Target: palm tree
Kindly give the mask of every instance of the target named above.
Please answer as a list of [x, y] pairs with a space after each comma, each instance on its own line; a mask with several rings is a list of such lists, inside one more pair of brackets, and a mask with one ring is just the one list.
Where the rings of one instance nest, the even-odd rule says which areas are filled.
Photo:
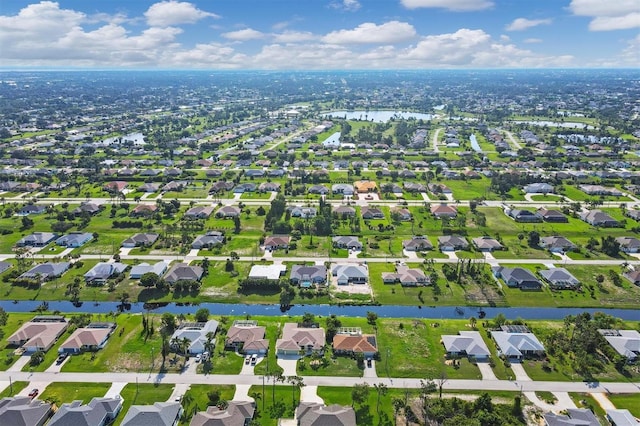
[[379, 408], [380, 400], [381, 396], [387, 395], [388, 389], [387, 385], [386, 385], [382, 383], [378, 383], [380, 384], [375, 384], [373, 385], [376, 391], [377, 395], [376, 411], [379, 415]]
[[297, 388], [299, 389], [305, 385], [302, 377], [295, 375], [297, 376], [291, 376], [287, 377], [286, 381], [292, 385], [292, 406], [295, 410], [295, 389]]
[[179, 346], [182, 351], [184, 355], [183, 369], [186, 365], [186, 363], [188, 354], [188, 350], [191, 342], [187, 337], [183, 337], [182, 339], [179, 339]]

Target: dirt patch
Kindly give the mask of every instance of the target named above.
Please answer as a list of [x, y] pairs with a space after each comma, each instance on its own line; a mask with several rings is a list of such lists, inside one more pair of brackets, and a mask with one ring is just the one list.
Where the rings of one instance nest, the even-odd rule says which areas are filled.
[[138, 354], [121, 354], [112, 362], [107, 362], [107, 368], [112, 372], [124, 372], [139, 371], [142, 367], [142, 362]]

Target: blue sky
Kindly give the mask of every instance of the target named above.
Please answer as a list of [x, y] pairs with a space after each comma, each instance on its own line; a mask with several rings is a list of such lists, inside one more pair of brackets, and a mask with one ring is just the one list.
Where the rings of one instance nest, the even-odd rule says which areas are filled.
[[0, 66], [12, 68], [29, 67], [236, 69], [388, 69], [590, 67], [640, 67], [640, 1], [636, 0], [206, 0], [191, 1], [105, 0], [71, 0], [47, 1], [8, 0], [0, 2]]

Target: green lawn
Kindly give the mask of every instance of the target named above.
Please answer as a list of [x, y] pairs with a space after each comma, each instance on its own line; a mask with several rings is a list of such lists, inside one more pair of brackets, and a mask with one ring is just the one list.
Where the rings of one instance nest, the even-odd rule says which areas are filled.
[[331, 350], [326, 350], [323, 357], [304, 357], [298, 361], [297, 370], [298, 374], [302, 376], [329, 376], [352, 377], [361, 377], [363, 373], [362, 369], [358, 368], [357, 361], [353, 358], [346, 356], [333, 356]]
[[268, 384], [264, 388], [260, 385], [251, 387], [248, 395], [253, 395], [260, 394], [259, 399], [256, 397], [256, 413], [253, 419], [261, 426], [277, 426], [279, 418], [293, 418], [296, 407], [300, 400], [300, 392], [296, 387], [279, 385], [274, 387]]
[[56, 403], [58, 405], [71, 402], [75, 400], [81, 400], [85, 404], [95, 397], [103, 397], [111, 386], [111, 383], [84, 383], [62, 382], [53, 382], [47, 386], [45, 390], [40, 389], [41, 393], [39, 399]]
[[612, 403], [619, 409], [628, 409], [636, 418], [640, 418], [640, 403], [638, 394], [609, 394], [607, 396]]
[[11, 397], [16, 395], [26, 388], [29, 383], [30, 382], [20, 381], [14, 381], [11, 385], [7, 386], [4, 390], [0, 392], [0, 399], [7, 397]]
[[183, 397], [182, 402], [185, 413], [186, 422], [181, 421], [180, 425], [188, 425], [194, 413], [201, 411], [205, 411], [209, 405], [209, 399], [207, 393], [215, 389], [220, 390], [220, 400], [229, 401], [233, 400], [235, 389], [235, 385], [218, 385], [192, 384]]

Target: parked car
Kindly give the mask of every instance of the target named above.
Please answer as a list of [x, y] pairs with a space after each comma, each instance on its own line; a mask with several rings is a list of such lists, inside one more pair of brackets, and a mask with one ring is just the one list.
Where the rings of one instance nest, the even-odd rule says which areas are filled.
[[27, 395], [33, 399], [34, 398], [39, 394], [39, 390], [36, 388], [35, 388]]
[[367, 367], [370, 368], [372, 367], [372, 360], [371, 358], [367, 358], [366, 363], [367, 361]]
[[257, 360], [257, 356], [255, 354], [251, 356], [251, 365], [256, 365]]
[[56, 364], [59, 365], [63, 363], [64, 361], [69, 355], [67, 352], [62, 352], [58, 357], [56, 361]]
[[245, 358], [245, 363], [246, 365], [250, 364], [251, 358], [250, 354], [249, 356], [248, 354]]
[[195, 358], [195, 362], [198, 363], [202, 360], [202, 356], [201, 354], [197, 354]]

